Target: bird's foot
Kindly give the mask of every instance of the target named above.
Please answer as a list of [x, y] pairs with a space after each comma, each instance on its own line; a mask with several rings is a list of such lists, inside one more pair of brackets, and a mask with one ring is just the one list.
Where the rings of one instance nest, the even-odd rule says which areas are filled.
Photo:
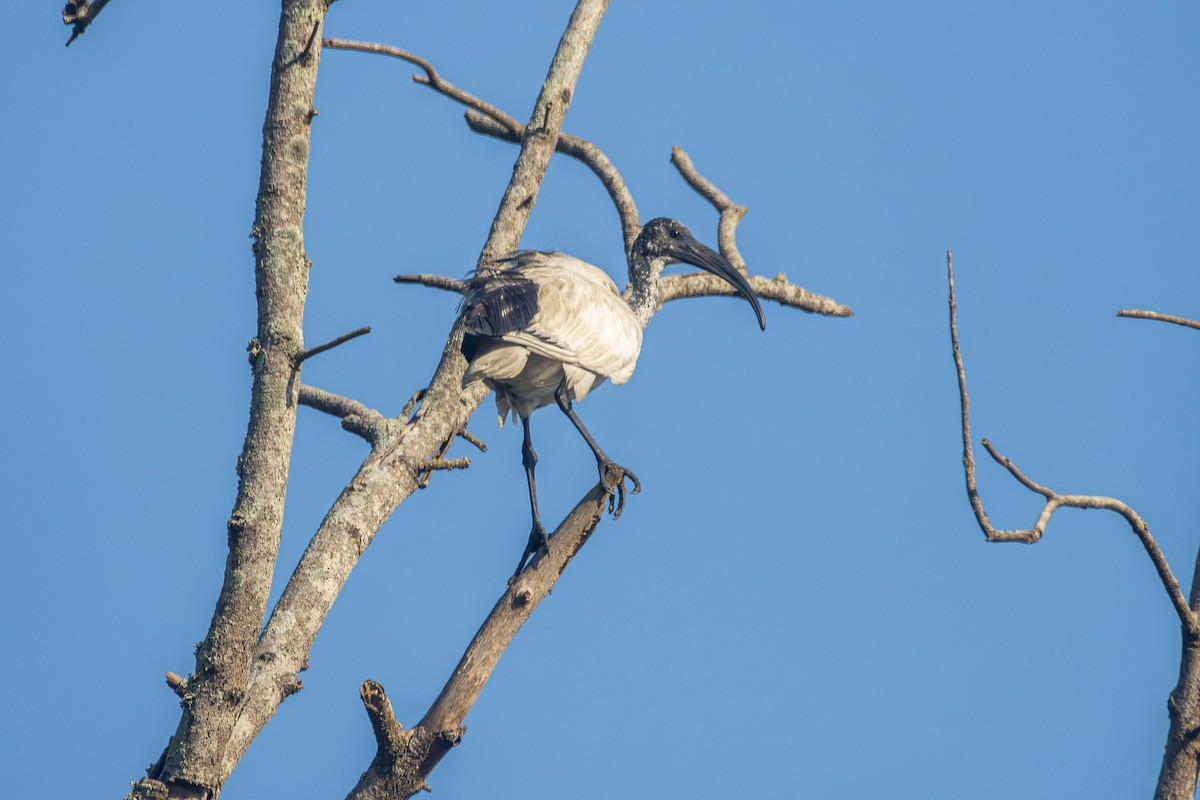
[[541, 551], [548, 551], [549, 545], [547, 532], [539, 520], [535, 519], [530, 534], [527, 544], [515, 571], [508, 581], [508, 585], [512, 585], [525, 568], [531, 558]]
[[634, 472], [606, 458], [598, 459], [601, 484], [608, 495], [608, 509], [614, 519], [619, 518], [624, 508], [626, 492], [625, 481], [628, 477], [633, 483], [633, 487], [629, 493], [634, 494], [640, 493], [641, 487], [640, 481]]

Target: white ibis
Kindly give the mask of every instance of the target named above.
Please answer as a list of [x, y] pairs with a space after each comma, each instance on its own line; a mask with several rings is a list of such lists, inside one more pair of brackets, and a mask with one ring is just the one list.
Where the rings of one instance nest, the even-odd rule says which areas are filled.
[[625, 477], [633, 479], [633, 493], [640, 491], [640, 481], [632, 471], [615, 463], [601, 450], [573, 409], [573, 404], [606, 380], [623, 385], [634, 371], [642, 340], [642, 329], [658, 306], [658, 278], [667, 264], [688, 263], [720, 276], [752, 305], [761, 328], [766, 330], [761, 307], [747, 281], [725, 258], [697, 241], [682, 223], [659, 217], [646, 223], [633, 244], [628, 271], [633, 290], [627, 303], [607, 274], [597, 267], [561, 252], [518, 251], [499, 268], [480, 268], [469, 281], [460, 314], [466, 330], [462, 350], [469, 363], [462, 380], [463, 387], [481, 379], [494, 392], [501, 426], [508, 415], [519, 416], [523, 426], [522, 462], [527, 476], [533, 521], [529, 540], [513, 578], [521, 572], [531, 555], [548, 545], [546, 530], [539, 518], [534, 471], [538, 459], [531, 442], [529, 417], [536, 409], [556, 403], [574, 424], [595, 455], [603, 488], [617, 500], [613, 516], [619, 516], [625, 503]]

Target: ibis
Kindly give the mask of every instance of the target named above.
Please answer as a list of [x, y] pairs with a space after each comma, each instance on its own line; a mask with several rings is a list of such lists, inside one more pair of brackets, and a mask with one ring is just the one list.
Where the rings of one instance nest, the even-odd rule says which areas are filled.
[[766, 330], [762, 309], [746, 278], [721, 255], [697, 241], [682, 223], [662, 217], [646, 223], [632, 245], [629, 261], [630, 295], [626, 301], [605, 271], [565, 253], [520, 250], [494, 267], [480, 267], [467, 283], [460, 314], [464, 329], [462, 351], [469, 364], [461, 382], [464, 387], [481, 380], [494, 394], [501, 426], [507, 417], [520, 418], [523, 428], [522, 459], [527, 479], [532, 516], [531, 534], [513, 577], [519, 575], [532, 555], [548, 545], [547, 533], [539, 517], [535, 476], [538, 458], [531, 441], [530, 418], [535, 410], [555, 403], [574, 425], [595, 455], [603, 488], [616, 503], [614, 517], [619, 516], [625, 502], [625, 478], [633, 480], [632, 494], [641, 490], [637, 475], [605, 455], [572, 407], [607, 379], [620, 386], [632, 376], [641, 347], [642, 329], [659, 306], [658, 279], [667, 264], [688, 263], [721, 277], [752, 305], [761, 329]]

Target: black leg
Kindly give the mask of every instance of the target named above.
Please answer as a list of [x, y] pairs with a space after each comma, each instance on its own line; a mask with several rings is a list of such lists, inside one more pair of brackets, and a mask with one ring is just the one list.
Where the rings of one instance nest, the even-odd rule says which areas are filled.
[[[625, 504], [625, 490], [624, 481], [626, 476], [634, 482], [632, 494], [640, 492], [641, 487], [639, 478], [630, 470], [611, 460], [600, 448], [575, 412], [564, 379], [556, 390], [555, 396], [558, 406], [569, 418], [588, 444], [596, 457], [602, 485], [609, 494], [609, 509], [615, 518], [619, 517]], [[613, 502], [614, 494], [616, 498], [615, 510]]]
[[510, 583], [521, 573], [529, 559], [541, 549], [548, 549], [548, 540], [546, 531], [540, 519], [537, 502], [535, 476], [534, 472], [538, 458], [531, 441], [530, 422], [528, 418], [522, 416], [523, 431], [522, 462], [526, 472], [532, 513], [532, 527], [528, 542], [519, 562], [518, 566], [511, 579]]

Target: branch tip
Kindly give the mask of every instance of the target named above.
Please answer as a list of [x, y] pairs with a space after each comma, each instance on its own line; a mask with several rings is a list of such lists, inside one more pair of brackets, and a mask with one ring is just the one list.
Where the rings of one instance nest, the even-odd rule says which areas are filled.
[[295, 362], [297, 367], [310, 357], [317, 355], [340, 345], [353, 339], [371, 333], [371, 326], [364, 326], [339, 336], [332, 340], [304, 351], [296, 357]]
[[466, 282], [444, 276], [427, 274], [403, 274], [394, 276], [393, 281], [398, 284], [417, 284], [462, 294], [466, 292]]
[[1117, 312], [1116, 316], [1120, 317], [1144, 319], [1165, 322], [1195, 329], [1200, 329], [1200, 321], [1193, 320], [1188, 318], [1164, 314], [1157, 312], [1132, 309], [1122, 309]]
[[459, 431], [459, 436], [474, 446], [482, 452], [487, 453], [487, 447], [485, 443], [464, 427], [464, 428]]
[[182, 698], [187, 694], [187, 681], [181, 676], [168, 670], [165, 674], [165, 680], [167, 684], [175, 694]]

